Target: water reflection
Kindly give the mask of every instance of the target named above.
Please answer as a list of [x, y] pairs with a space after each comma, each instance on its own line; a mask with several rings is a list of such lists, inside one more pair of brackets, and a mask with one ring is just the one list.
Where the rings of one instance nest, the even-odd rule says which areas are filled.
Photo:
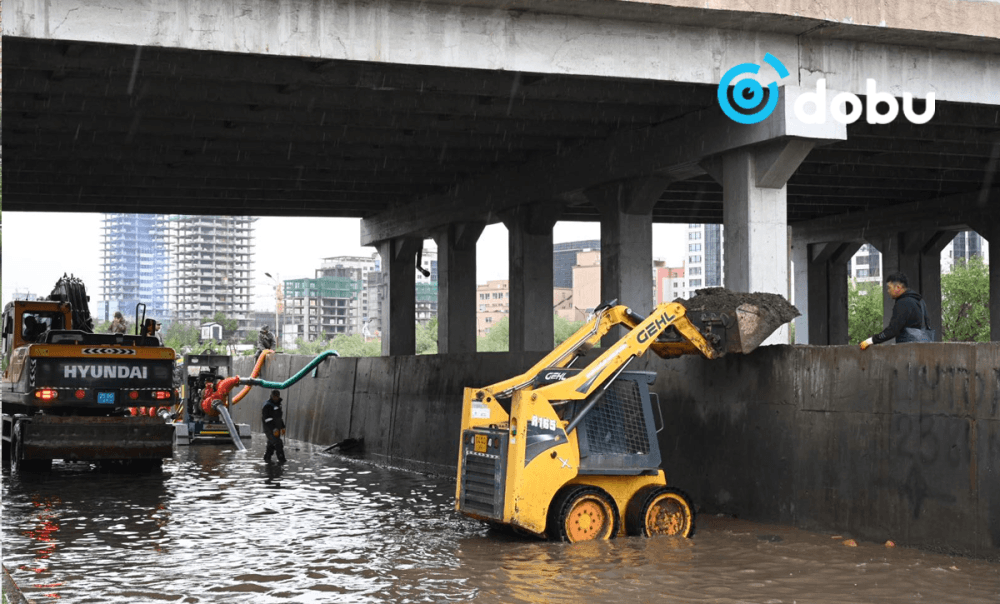
[[399, 602], [518, 602], [543, 604], [569, 602], [818, 602], [909, 602], [916, 598], [938, 602], [997, 602], [1000, 598], [1000, 564], [865, 543], [849, 549], [827, 535], [708, 516], [700, 518], [695, 540], [632, 538], [572, 545], [527, 539], [468, 520], [453, 511], [454, 484], [450, 480], [388, 469], [345, 458], [325, 455], [312, 446], [291, 442], [288, 465], [263, 463], [263, 440], [255, 441], [246, 455], [221, 445], [181, 448], [160, 474], [137, 477], [96, 472], [85, 464], [55, 466], [54, 473], [39, 480], [3, 479], [3, 536], [5, 563], [29, 596], [41, 602], [59, 597], [74, 602]]

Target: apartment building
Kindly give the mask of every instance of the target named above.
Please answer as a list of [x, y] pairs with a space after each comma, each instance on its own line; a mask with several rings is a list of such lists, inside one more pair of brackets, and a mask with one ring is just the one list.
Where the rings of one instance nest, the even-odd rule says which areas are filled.
[[695, 290], [705, 287], [723, 287], [723, 226], [718, 224], [701, 224], [691, 223], [686, 230], [686, 256], [684, 266], [686, 283], [682, 286], [689, 296], [693, 295]]
[[491, 328], [509, 315], [510, 294], [509, 289], [509, 280], [490, 280], [484, 285], [477, 285], [477, 336], [482, 337], [489, 333]]

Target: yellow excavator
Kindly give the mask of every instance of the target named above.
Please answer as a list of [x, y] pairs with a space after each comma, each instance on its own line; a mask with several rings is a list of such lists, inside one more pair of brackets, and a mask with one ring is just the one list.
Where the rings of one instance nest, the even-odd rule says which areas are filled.
[[[621, 535], [669, 535], [691, 537], [695, 527], [695, 509], [685, 492], [668, 485], [661, 463], [650, 392], [655, 373], [626, 371], [629, 364], [650, 349], [664, 359], [698, 353], [711, 360], [729, 353], [748, 353], [760, 345], [768, 335], [800, 313], [782, 297], [774, 294], [742, 294], [709, 287], [690, 299], [659, 304], [647, 318], [613, 302], [600, 306], [584, 326], [523, 374], [490, 386], [464, 389], [455, 509], [468, 516], [544, 538], [573, 542], [612, 538]], [[573, 366], [619, 324], [630, 331], [583, 367]]]

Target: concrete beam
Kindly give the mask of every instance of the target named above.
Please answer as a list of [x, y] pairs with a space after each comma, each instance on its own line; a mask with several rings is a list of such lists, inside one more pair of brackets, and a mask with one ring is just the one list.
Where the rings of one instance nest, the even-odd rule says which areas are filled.
[[1000, 187], [993, 188], [939, 198], [906, 203], [872, 211], [843, 214], [807, 221], [798, 222], [791, 225], [795, 239], [808, 243], [821, 243], [878, 237], [887, 230], [906, 231], [937, 230], [965, 230], [976, 224], [1000, 223]]
[[[762, 49], [768, 49], [805, 83], [818, 72], [830, 72], [830, 87], [863, 94], [864, 78], [877, 76], [886, 90], [896, 87], [919, 94], [934, 89], [942, 99], [988, 102], [984, 97], [997, 88], [1000, 59], [996, 54], [997, 9], [991, 2], [955, 2], [914, 12], [883, 7], [864, 11], [857, 2], [817, 5], [799, 0], [766, 10], [746, 10], [746, 4], [726, 0], [727, 10], [717, 5], [673, 6], [645, 1], [591, 3], [527, 0], [504, 11], [486, 0], [447, 3], [377, 2], [275, 0], [261, 5], [211, 0], [188, 0], [179, 4], [137, 3], [126, 0], [81, 3], [77, 0], [8, 0], [2, 35], [9, 36], [287, 56], [544, 73], [550, 72], [716, 84], [725, 66], [759, 59]], [[938, 48], [946, 42], [980, 54]], [[873, 19], [872, 28], [853, 24]], [[927, 15], [948, 15], [949, 19], [934, 19]]]
[[[835, 122], [818, 125], [803, 124], [794, 116], [794, 102], [802, 92], [798, 87], [780, 87], [780, 99], [772, 115], [762, 122], [751, 125], [737, 124], [717, 109], [702, 111], [677, 120], [642, 130], [619, 132], [604, 141], [589, 144], [556, 157], [549, 157], [521, 166], [502, 170], [457, 186], [451, 193], [433, 197], [362, 220], [361, 244], [370, 245], [380, 240], [434, 228], [453, 221], [482, 219], [485, 213], [502, 211], [537, 199], [553, 199], [606, 183], [654, 175], [675, 179], [686, 178], [703, 172], [698, 163], [731, 150], [779, 141], [804, 139], [819, 143], [846, 139], [846, 126]], [[794, 155], [803, 146], [794, 144], [785, 156]], [[776, 173], [785, 174], [784, 163], [779, 163]]]
[[621, 17], [638, 7], [631, 2], [579, 3], [528, 2], [505, 10], [494, 3], [424, 3], [396, 1], [379, 2], [274, 0], [259, 5], [216, 0], [189, 0], [179, 3], [136, 3], [129, 0], [107, 0], [97, 3], [74, 0], [7, 0], [2, 35], [36, 38], [256, 54], [536, 73], [554, 73], [665, 80], [709, 84], [718, 82], [719, 65], [735, 65], [759, 56], [762, 47], [783, 59], [791, 73], [797, 72], [796, 35], [810, 26], [801, 25], [786, 33], [747, 30], [745, 21], [736, 29], [717, 29], [711, 19], [718, 11], [699, 11], [707, 28], [697, 21], [694, 26], [676, 25], [643, 5], [641, 16]]
[[765, 188], [779, 189], [785, 186], [792, 174], [796, 171], [810, 151], [816, 146], [816, 141], [801, 139], [789, 139], [766, 144], [755, 152], [755, 166], [757, 186]]
[[485, 226], [483, 223], [450, 225], [436, 234], [435, 238], [438, 248], [438, 354], [476, 352], [476, 273], [477, 263], [476, 244]]

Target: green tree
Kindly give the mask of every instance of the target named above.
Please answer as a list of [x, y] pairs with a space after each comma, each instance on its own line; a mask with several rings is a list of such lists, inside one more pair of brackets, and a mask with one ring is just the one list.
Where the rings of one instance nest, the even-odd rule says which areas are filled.
[[504, 317], [498, 322], [493, 324], [486, 336], [477, 338], [477, 352], [504, 352], [509, 350], [509, 322], [508, 317]]
[[177, 321], [176, 320], [163, 330], [164, 344], [168, 347], [180, 352], [184, 350], [200, 352], [200, 328], [195, 325], [187, 324]]
[[381, 356], [381, 342], [377, 340], [366, 342], [361, 335], [339, 335], [331, 339], [324, 339], [307, 342], [301, 338], [296, 338], [295, 347], [284, 351], [290, 354], [309, 356], [315, 356], [328, 350], [336, 350], [339, 356], [346, 357]]
[[848, 295], [848, 335], [850, 344], [856, 345], [883, 329], [883, 301], [881, 283], [877, 282], [858, 282], [852, 279], [849, 286]]
[[220, 311], [215, 313], [212, 319], [203, 321], [202, 324], [213, 322], [218, 323], [223, 326], [223, 337], [224, 339], [228, 338], [236, 332], [239, 326], [237, 320], [227, 318], [223, 312]]
[[989, 290], [989, 268], [980, 257], [973, 257], [967, 262], [956, 262], [951, 272], [941, 276], [942, 302], [942, 340], [957, 342], [988, 342], [990, 334]]
[[373, 340], [366, 342], [363, 336], [358, 334], [352, 335], [339, 335], [332, 340], [330, 348], [336, 350], [341, 357], [372, 357], [381, 355], [381, 340]]
[[437, 354], [438, 350], [438, 344], [437, 340], [438, 332], [438, 320], [436, 317], [423, 326], [417, 324], [415, 328], [416, 354]]
[[259, 329], [249, 329], [245, 337], [241, 341], [240, 343], [245, 344], [256, 345], [259, 334]]
[[585, 323], [584, 321], [570, 321], [555, 314], [553, 318], [554, 336], [554, 346], [558, 346], [567, 339], [579, 330]]

